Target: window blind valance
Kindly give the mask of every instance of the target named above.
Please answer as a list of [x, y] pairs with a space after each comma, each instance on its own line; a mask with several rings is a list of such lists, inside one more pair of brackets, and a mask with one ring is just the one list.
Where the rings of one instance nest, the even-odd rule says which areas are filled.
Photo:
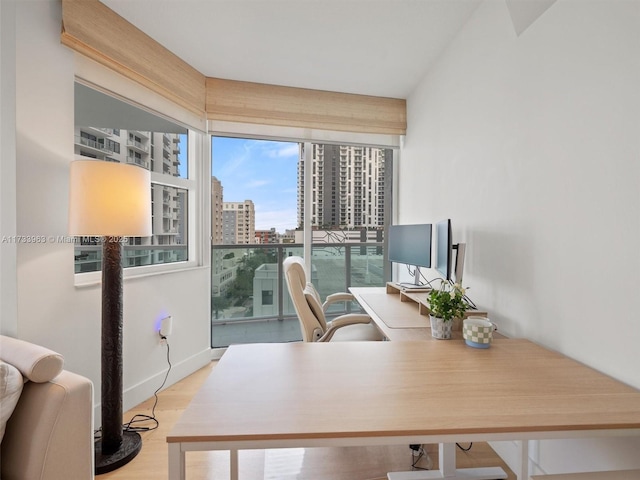
[[208, 77], [206, 81], [206, 110], [208, 120], [214, 120], [262, 124], [271, 125], [364, 133], [403, 135], [406, 131], [406, 100], [297, 88], [222, 79]]
[[402, 135], [406, 133], [406, 100], [288, 87], [206, 77], [98, 0], [62, 0], [63, 14], [61, 41], [64, 45], [159, 94], [198, 115], [211, 120], [360, 133]]
[[97, 0], [62, 0], [63, 11], [61, 42], [72, 49], [98, 62], [160, 94], [192, 112], [203, 115], [205, 105], [205, 76], [109, 8]]

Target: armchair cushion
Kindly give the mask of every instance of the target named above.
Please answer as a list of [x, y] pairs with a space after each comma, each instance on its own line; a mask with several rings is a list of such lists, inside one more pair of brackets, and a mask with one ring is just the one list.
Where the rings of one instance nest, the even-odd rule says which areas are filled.
[[369, 316], [364, 314], [346, 314], [336, 318], [328, 323], [329, 327], [322, 339], [324, 341], [380, 341], [384, 338]]
[[0, 360], [7, 361], [17, 368], [26, 379], [38, 383], [44, 383], [52, 380], [60, 374], [63, 368], [64, 361], [63, 356], [47, 348], [14, 338], [5, 336], [0, 336]]
[[11, 416], [18, 402], [23, 388], [24, 382], [23, 378], [18, 369], [11, 365], [0, 360], [0, 443], [4, 436], [7, 422]]
[[327, 327], [322, 306], [319, 301], [317, 297], [317, 293], [314, 287], [307, 285], [304, 290], [304, 295], [308, 305], [323, 331], [324, 331]]

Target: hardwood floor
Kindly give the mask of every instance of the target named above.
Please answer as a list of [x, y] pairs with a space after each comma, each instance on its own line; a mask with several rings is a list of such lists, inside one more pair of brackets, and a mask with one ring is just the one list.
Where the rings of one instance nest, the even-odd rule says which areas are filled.
[[[406, 444], [398, 446], [259, 450], [240, 451], [240, 480], [386, 480], [387, 471], [411, 471], [412, 453]], [[100, 480], [166, 480], [168, 476], [167, 445], [165, 437], [216, 364], [212, 363], [160, 393], [155, 412], [159, 425], [158, 429], [141, 433], [143, 440], [142, 450], [134, 460], [118, 470], [96, 477]], [[189, 452], [186, 456], [188, 480], [224, 480], [229, 479], [228, 452]], [[475, 443], [469, 452], [457, 451], [457, 462], [460, 467], [502, 466], [509, 476], [507, 480], [517, 480], [515, 476], [486, 443]], [[136, 414], [150, 415], [155, 398], [151, 398], [124, 414], [124, 422], [128, 421]], [[437, 468], [438, 453], [436, 445], [427, 445], [426, 449], [432, 463], [431, 468]], [[417, 465], [424, 468], [429, 466], [423, 457]]]

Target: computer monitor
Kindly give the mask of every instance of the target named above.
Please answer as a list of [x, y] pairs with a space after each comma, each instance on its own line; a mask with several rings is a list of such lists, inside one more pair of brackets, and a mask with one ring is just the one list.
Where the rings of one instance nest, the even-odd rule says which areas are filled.
[[445, 280], [450, 281], [452, 278], [452, 264], [453, 250], [451, 220], [446, 219], [436, 223], [435, 233], [436, 241], [436, 254], [435, 269], [441, 274]]
[[420, 286], [420, 275], [419, 271], [420, 267], [431, 268], [432, 224], [412, 224], [410, 225], [390, 225], [388, 232], [388, 258], [391, 262], [404, 264], [415, 267], [414, 280], [414, 286]]
[[[436, 252], [435, 268], [442, 276], [444, 280], [461, 284], [463, 275], [466, 244], [463, 243], [453, 244], [451, 222], [450, 218], [436, 223], [435, 234], [436, 244], [435, 248]], [[454, 251], [455, 253], [455, 261], [454, 258]]]

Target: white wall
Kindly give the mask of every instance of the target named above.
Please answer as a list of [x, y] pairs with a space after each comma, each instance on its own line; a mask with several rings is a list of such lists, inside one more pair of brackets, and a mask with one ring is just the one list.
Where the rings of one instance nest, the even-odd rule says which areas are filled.
[[15, 1], [1, 1], [0, 6], [0, 326], [3, 332], [15, 334], [17, 329], [16, 254], [16, 244], [10, 240], [16, 235], [16, 189], [15, 185], [16, 171], [15, 151], [16, 147], [15, 131]]
[[[406, 223], [452, 219], [455, 241], [467, 242], [466, 285], [473, 300], [488, 311], [506, 334], [525, 337], [568, 355], [640, 389], [640, 326], [637, 303], [640, 267], [640, 3], [619, 0], [583, 1], [559, 0], [518, 38], [503, 0], [485, 0], [408, 100], [408, 130], [400, 158], [399, 222]], [[533, 444], [530, 454], [538, 469], [551, 473], [589, 468], [640, 467], [640, 439]], [[424, 191], [419, 207], [412, 195]]]
[[[74, 95], [74, 54], [60, 43], [61, 3], [54, 0], [34, 0], [29, 2], [18, 2], [16, 14], [16, 49], [17, 227], [18, 235], [65, 236], [67, 228], [69, 162], [73, 159]], [[210, 361], [209, 267], [202, 267], [186, 271], [126, 280], [124, 286], [124, 406], [125, 410], [150, 397], [160, 385], [167, 367], [165, 347], [160, 346], [155, 326], [159, 316], [167, 313], [173, 315], [173, 333], [170, 338], [173, 369], [168, 385]], [[94, 403], [100, 402], [100, 285], [74, 288], [73, 245], [48, 241], [42, 244], [19, 244], [17, 248], [17, 336], [41, 344], [64, 354], [66, 368], [90, 378], [95, 386]], [[101, 421], [97, 409], [96, 424]]]

